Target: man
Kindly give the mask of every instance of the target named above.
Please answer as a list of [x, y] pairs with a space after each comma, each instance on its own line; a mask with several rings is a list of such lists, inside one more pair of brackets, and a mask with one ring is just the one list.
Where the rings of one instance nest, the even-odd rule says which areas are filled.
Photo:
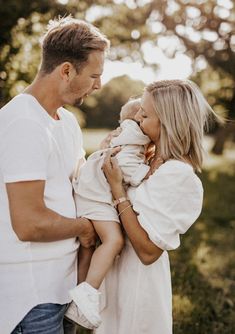
[[76, 236], [84, 247], [91, 247], [95, 242], [95, 233], [91, 224], [88, 220], [76, 217], [71, 181], [75, 170], [84, 156], [82, 145], [81, 131], [73, 115], [61, 107], [66, 104], [78, 105], [82, 103], [84, 98], [101, 87], [101, 77], [103, 70], [105, 52], [109, 45], [108, 41], [96, 28], [82, 21], [67, 17], [51, 23], [42, 43], [42, 62], [38, 73], [32, 84], [21, 94], [12, 99], [0, 112], [0, 334], [19, 333], [56, 334], [63, 333], [63, 316], [69, 301], [68, 290], [76, 286], [76, 261], [78, 244]]

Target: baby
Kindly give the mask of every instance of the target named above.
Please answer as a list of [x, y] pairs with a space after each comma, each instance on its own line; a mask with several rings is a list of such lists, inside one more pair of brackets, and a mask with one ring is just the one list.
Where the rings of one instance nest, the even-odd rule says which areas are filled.
[[[134, 119], [136, 114], [140, 107], [140, 100], [136, 99], [128, 102], [122, 107], [120, 115], [120, 127], [122, 131], [118, 136], [111, 139], [109, 149], [100, 150], [92, 154], [82, 166], [79, 171], [79, 176], [73, 182], [77, 212], [77, 217], [85, 217], [91, 220], [96, 231], [101, 241], [101, 245], [93, 252], [80, 246], [79, 253], [79, 268], [78, 277], [80, 284], [70, 291], [70, 295], [74, 302], [70, 306], [65, 316], [87, 328], [93, 329], [99, 327], [101, 320], [99, 313], [100, 307], [100, 293], [98, 290], [107, 272], [112, 265], [115, 258], [123, 248], [124, 240], [120, 225], [119, 217], [115, 208], [118, 203], [113, 202], [111, 190], [102, 170], [105, 153], [111, 148], [120, 146], [121, 150], [116, 156], [119, 165], [123, 173], [123, 181], [126, 187], [130, 186], [138, 186], [148, 173], [150, 168], [145, 162], [145, 150], [150, 142], [149, 137], [144, 134], [137, 123]], [[90, 263], [87, 275], [84, 278], [85, 267]], [[119, 199], [119, 203], [128, 199]]]

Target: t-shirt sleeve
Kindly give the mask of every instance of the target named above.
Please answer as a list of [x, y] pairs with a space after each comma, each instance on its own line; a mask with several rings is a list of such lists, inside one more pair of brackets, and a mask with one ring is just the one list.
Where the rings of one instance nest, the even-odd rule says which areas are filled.
[[17, 119], [10, 124], [5, 131], [2, 137], [0, 145], [0, 153], [1, 159], [0, 166], [3, 177], [4, 183], [35, 180], [45, 180], [47, 177], [47, 165], [50, 151], [49, 142], [46, 130], [41, 127], [37, 122], [29, 119]]
[[184, 234], [195, 221], [198, 217], [201, 211], [202, 205], [203, 191], [200, 179], [191, 171], [170, 170], [162, 166], [147, 180], [140, 185], [136, 192], [136, 196], [133, 202], [133, 209], [137, 212], [139, 223], [148, 234], [150, 240], [160, 248], [164, 250], [169, 250], [176, 249], [180, 244], [180, 234]]

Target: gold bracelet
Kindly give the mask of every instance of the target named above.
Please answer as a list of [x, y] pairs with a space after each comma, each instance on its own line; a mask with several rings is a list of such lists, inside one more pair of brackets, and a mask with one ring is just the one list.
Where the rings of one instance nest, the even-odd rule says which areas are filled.
[[130, 204], [130, 205], [124, 208], [118, 215], [118, 217], [126, 210], [131, 207], [132, 207], [132, 204]]
[[120, 204], [126, 201], [128, 201], [130, 200], [126, 197], [123, 197], [119, 198], [113, 201], [112, 206], [116, 208], [117, 208], [118, 204]]

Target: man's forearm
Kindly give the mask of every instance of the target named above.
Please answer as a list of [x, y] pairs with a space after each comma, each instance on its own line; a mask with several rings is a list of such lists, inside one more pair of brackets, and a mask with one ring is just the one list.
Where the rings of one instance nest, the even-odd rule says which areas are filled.
[[85, 247], [89, 247], [95, 244], [95, 234], [93, 226], [89, 220], [82, 218], [77, 219], [73, 218], [69, 218], [62, 216], [56, 212], [46, 207], [44, 199], [45, 181], [41, 180], [34, 181], [28, 181], [11, 183], [7, 183], [6, 186], [8, 196], [10, 213], [12, 226], [16, 234], [21, 241], [30, 241], [45, 242], [56, 241], [75, 237], [79, 237], [81, 243]]
[[28, 241], [47, 242], [61, 240], [76, 237], [82, 233], [83, 229], [83, 218], [78, 219], [70, 218], [65, 217], [45, 207], [46, 208], [32, 210], [30, 213], [29, 211], [26, 218], [24, 215], [13, 218], [13, 228], [20, 240], [24, 241]]

